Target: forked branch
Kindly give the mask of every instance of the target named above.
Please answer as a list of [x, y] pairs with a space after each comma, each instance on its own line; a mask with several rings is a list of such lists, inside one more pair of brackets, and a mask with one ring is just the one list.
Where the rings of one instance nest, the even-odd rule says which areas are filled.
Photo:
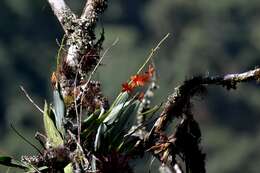
[[105, 10], [107, 6], [107, 0], [87, 0], [86, 4], [81, 16], [79, 17], [71, 11], [71, 10], [66, 4], [64, 0], [48, 0], [49, 3], [55, 14], [62, 26], [65, 32], [66, 36], [66, 41], [65, 45], [67, 46], [66, 58], [64, 62], [66, 62], [65, 65], [72, 69], [75, 74], [75, 71], [81, 60], [82, 56], [93, 50], [96, 45], [94, 40], [96, 39], [94, 30], [99, 16]]

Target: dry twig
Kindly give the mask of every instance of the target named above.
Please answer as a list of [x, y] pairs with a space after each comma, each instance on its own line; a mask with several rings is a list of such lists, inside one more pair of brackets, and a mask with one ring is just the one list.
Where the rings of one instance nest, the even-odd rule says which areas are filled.
[[23, 92], [29, 101], [42, 113], [43, 113], [43, 111], [33, 100], [29, 95], [25, 89], [21, 86], [20, 87], [20, 88]]

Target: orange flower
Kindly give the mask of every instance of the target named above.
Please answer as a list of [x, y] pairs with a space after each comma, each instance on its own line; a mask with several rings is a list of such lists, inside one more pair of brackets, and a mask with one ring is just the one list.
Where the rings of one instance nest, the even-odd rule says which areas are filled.
[[129, 93], [133, 91], [134, 87], [133, 85], [127, 83], [123, 83], [122, 86], [122, 92], [126, 92], [125, 91]]
[[151, 65], [149, 65], [148, 69], [149, 70], [144, 73], [146, 74], [137, 74], [133, 76], [131, 76], [131, 80], [130, 83], [123, 83], [122, 86], [122, 92], [128, 91], [126, 92], [132, 92], [134, 88], [139, 86], [143, 86], [150, 80], [153, 75], [155, 70], [153, 66]]
[[135, 75], [131, 77], [131, 82], [132, 82], [134, 86], [144, 86], [147, 81], [149, 80], [149, 76], [146, 74], [142, 75]]

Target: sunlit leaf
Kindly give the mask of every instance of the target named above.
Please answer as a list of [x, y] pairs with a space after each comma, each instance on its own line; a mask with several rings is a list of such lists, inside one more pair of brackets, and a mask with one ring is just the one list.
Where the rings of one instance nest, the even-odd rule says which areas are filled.
[[47, 103], [45, 101], [44, 112], [43, 118], [44, 122], [44, 126], [46, 134], [46, 135], [48, 139], [54, 148], [55, 147], [56, 147], [60, 145], [63, 145], [63, 141], [61, 136], [59, 132], [56, 128], [54, 123], [52, 119], [50, 118], [51, 110]]
[[96, 120], [98, 116], [97, 115], [93, 113], [94, 114], [89, 115], [83, 122], [83, 124], [86, 126], [90, 126], [88, 125], [92, 124], [92, 122]]
[[73, 173], [73, 170], [72, 163], [68, 164], [64, 169], [64, 173]]
[[101, 124], [98, 129], [97, 132], [95, 139], [94, 146], [95, 151], [96, 151], [100, 148], [102, 140], [103, 136], [104, 138], [104, 133], [107, 129], [106, 125], [105, 124]]

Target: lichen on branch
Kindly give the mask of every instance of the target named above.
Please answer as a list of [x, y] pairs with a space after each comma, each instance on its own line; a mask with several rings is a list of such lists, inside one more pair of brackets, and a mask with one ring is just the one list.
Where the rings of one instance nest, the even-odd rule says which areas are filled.
[[[90, 83], [85, 79], [93, 69], [97, 65], [100, 58], [100, 53], [102, 49], [102, 43], [104, 39], [104, 34], [102, 31], [100, 38], [96, 41], [95, 31], [95, 27], [98, 20], [99, 15], [106, 9], [107, 5], [107, 0], [87, 0], [83, 11], [81, 16], [78, 16], [70, 10], [63, 0], [56, 1], [48, 0], [55, 14], [59, 20], [65, 32], [64, 39], [59, 59], [57, 70], [55, 72], [55, 78], [61, 87], [61, 91], [63, 96], [66, 100], [73, 100], [79, 96], [85, 95], [79, 93], [84, 92], [89, 92], [80, 90], [89, 90], [82, 86], [90, 86], [86, 83]], [[106, 102], [104, 98], [98, 94], [91, 100], [87, 99], [88, 101], [87, 105], [93, 105], [89, 110], [95, 109], [93, 103], [98, 101], [102, 102]], [[67, 105], [68, 107], [72, 107], [72, 103], [71, 105]], [[90, 106], [82, 106], [85, 108]], [[104, 105], [105, 104], [100, 103], [100, 105]], [[78, 88], [75, 92], [75, 88]], [[81, 104], [81, 102], [76, 104]], [[78, 99], [82, 100], [82, 98]]]

